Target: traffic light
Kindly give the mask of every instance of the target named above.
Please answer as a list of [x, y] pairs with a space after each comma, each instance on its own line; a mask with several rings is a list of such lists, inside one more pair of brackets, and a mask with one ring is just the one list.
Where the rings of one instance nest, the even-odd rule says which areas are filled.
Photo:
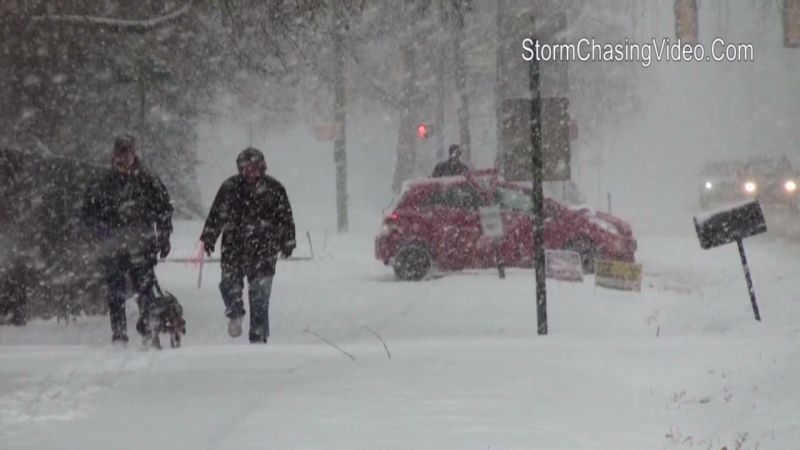
[[675, 0], [674, 8], [675, 12], [675, 22], [676, 38], [682, 41], [682, 43], [694, 44], [698, 42], [698, 15], [697, 0]]
[[418, 126], [417, 131], [418, 137], [423, 140], [428, 138], [431, 135], [432, 129], [430, 125], [425, 123], [420, 123]]
[[784, 42], [784, 46], [788, 48], [800, 48], [800, 0], [784, 0], [783, 5]]

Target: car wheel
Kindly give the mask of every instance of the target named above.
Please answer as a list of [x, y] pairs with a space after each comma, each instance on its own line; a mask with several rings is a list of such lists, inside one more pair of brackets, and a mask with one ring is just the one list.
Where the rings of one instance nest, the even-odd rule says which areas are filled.
[[413, 244], [402, 247], [396, 254], [393, 265], [395, 275], [398, 280], [407, 281], [418, 281], [424, 278], [428, 273], [432, 265], [432, 259], [430, 251], [422, 245], [418, 244]]
[[566, 250], [573, 251], [579, 253], [581, 257], [581, 264], [584, 273], [590, 274], [594, 273], [595, 265], [595, 261], [597, 257], [597, 249], [593, 242], [585, 238], [579, 238], [568, 243], [565, 247]]

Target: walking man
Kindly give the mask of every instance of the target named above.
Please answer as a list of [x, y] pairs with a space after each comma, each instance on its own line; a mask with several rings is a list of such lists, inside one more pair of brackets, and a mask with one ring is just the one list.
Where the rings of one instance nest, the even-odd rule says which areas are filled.
[[222, 234], [222, 252], [220, 289], [225, 306], [225, 314], [229, 319], [228, 332], [231, 337], [241, 336], [243, 318], [246, 313], [243, 300], [244, 278], [247, 277], [250, 314], [249, 338], [251, 343], [266, 343], [269, 336], [269, 320], [268, 311], [273, 279], [275, 273], [278, 254], [286, 258], [290, 257], [295, 247], [295, 227], [289, 200], [283, 184], [266, 174], [267, 166], [263, 154], [255, 148], [247, 148], [239, 154], [236, 161], [238, 173], [224, 181], [216, 196], [208, 216], [200, 239], [203, 243], [206, 254], [210, 256], [214, 249], [218, 236]]
[[113, 343], [128, 343], [125, 303], [127, 296], [127, 277], [131, 280], [133, 289], [138, 296], [139, 316], [136, 328], [145, 341], [150, 338], [150, 310], [154, 299], [155, 267], [158, 256], [165, 259], [170, 251], [170, 238], [172, 231], [172, 214], [173, 210], [167, 190], [159, 178], [145, 170], [136, 154], [135, 138], [128, 134], [115, 139], [112, 158], [112, 170], [92, 184], [87, 190], [82, 207], [83, 221], [98, 234], [108, 290], [108, 301]]

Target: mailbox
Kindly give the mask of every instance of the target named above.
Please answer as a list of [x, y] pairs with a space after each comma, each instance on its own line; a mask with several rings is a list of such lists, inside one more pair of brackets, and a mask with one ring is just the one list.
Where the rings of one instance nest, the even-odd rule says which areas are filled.
[[723, 211], [712, 213], [704, 217], [695, 217], [694, 222], [697, 234], [702, 248], [707, 249], [742, 240], [747, 237], [766, 232], [767, 228], [761, 207], [758, 201], [752, 201]]

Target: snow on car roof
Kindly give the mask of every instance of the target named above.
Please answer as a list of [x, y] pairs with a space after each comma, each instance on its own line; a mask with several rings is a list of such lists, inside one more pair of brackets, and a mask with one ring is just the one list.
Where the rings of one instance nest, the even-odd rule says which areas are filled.
[[426, 178], [409, 179], [403, 182], [401, 186], [400, 196], [402, 196], [409, 191], [412, 187], [416, 187], [428, 185], [448, 185], [457, 183], [466, 180], [466, 176], [446, 176], [448, 177]]

